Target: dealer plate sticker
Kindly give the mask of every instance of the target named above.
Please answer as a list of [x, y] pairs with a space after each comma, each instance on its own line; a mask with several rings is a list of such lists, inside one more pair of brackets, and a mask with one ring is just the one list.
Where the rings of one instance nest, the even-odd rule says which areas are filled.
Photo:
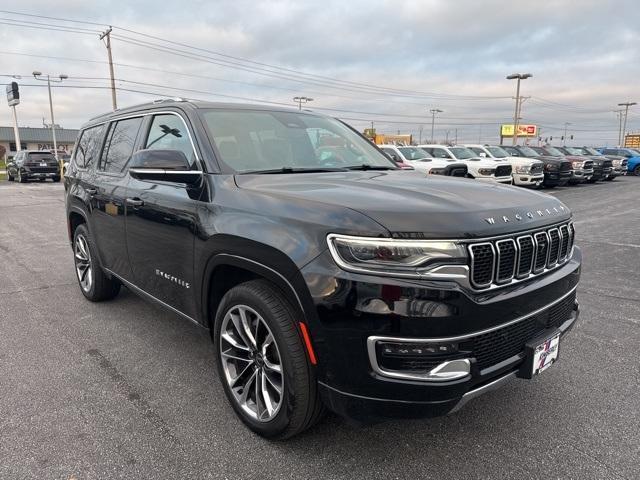
[[533, 362], [533, 370], [532, 374], [535, 375], [540, 374], [552, 365], [558, 357], [560, 334], [557, 334], [535, 348]]

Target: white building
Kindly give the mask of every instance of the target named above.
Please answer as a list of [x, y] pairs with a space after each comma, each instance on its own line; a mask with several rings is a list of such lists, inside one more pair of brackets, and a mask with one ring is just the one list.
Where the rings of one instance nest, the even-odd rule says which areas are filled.
[[[19, 127], [19, 132], [21, 147], [24, 150], [54, 150], [51, 128], [43, 128]], [[4, 152], [0, 157], [6, 161], [14, 156], [17, 150], [16, 147], [13, 127], [0, 127], [0, 146], [4, 147]], [[66, 152], [70, 154], [77, 137], [79, 130], [75, 129], [70, 129], [56, 128], [56, 137], [58, 150]], [[0, 154], [3, 149], [0, 147]]]

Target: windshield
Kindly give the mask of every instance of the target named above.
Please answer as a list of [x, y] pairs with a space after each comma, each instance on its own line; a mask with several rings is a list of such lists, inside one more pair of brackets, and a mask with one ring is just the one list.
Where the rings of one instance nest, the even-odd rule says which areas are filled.
[[395, 164], [365, 139], [337, 120], [305, 113], [294, 112], [228, 109], [209, 109], [200, 113], [223, 162], [235, 172], [274, 173], [279, 170], [287, 170], [287, 173], [309, 170], [331, 170], [364, 167], [382, 169], [396, 169]]
[[560, 157], [564, 156], [564, 153], [554, 147], [550, 146], [545, 146], [544, 149], [547, 153], [548, 155], [556, 157]]
[[456, 159], [466, 159], [478, 157], [476, 153], [469, 149], [465, 147], [451, 147], [449, 149]]
[[493, 157], [498, 158], [504, 158], [510, 155], [509, 154], [508, 152], [502, 148], [497, 146], [489, 146], [485, 148], [490, 152]]
[[520, 146], [519, 148], [523, 155], [527, 157], [535, 157], [540, 155], [536, 152], [536, 151], [531, 148], [527, 146]]
[[603, 155], [595, 149], [593, 148], [588, 147], [584, 147], [583, 150], [588, 154], [594, 156], [598, 156]]
[[506, 147], [502, 147], [512, 156], [522, 156], [522, 154], [514, 147], [504, 146]]
[[400, 151], [407, 160], [415, 160], [428, 159], [432, 158], [431, 154], [420, 148], [416, 147], [399, 147]]
[[564, 148], [569, 154], [574, 155], [579, 155], [577, 156], [583, 155], [585, 154], [582, 149], [574, 147], [564, 147]]

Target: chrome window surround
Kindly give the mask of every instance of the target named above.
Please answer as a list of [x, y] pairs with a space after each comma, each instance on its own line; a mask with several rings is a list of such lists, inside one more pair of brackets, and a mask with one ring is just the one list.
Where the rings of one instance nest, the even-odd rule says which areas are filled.
[[380, 376], [397, 379], [429, 381], [434, 381], [434, 379], [427, 378], [429, 374], [404, 373], [397, 371], [389, 371], [380, 367], [377, 358], [376, 346], [377, 342], [402, 343], [416, 344], [443, 343], [459, 342], [497, 330], [504, 328], [532, 317], [557, 304], [575, 292], [577, 288], [577, 284], [565, 294], [553, 301], [527, 314], [498, 325], [478, 331], [456, 336], [435, 338], [418, 338], [375, 336], [371, 336], [367, 338], [367, 351], [370, 364], [374, 372]]
[[[372, 270], [356, 267], [343, 261], [332, 244], [331, 239], [344, 235], [332, 234], [327, 235], [327, 241], [332, 258], [341, 269], [353, 273], [386, 277], [405, 278], [432, 281], [454, 282], [465, 289], [476, 292], [486, 292], [518, 283], [534, 278], [552, 271], [566, 264], [573, 257], [575, 230], [572, 221], [563, 221], [546, 227], [526, 230], [515, 233], [469, 240], [439, 239], [427, 239], [423, 241], [448, 242], [455, 242], [466, 245], [470, 260], [469, 265], [455, 264], [435, 266], [427, 271], [401, 272], [396, 271]], [[504, 239], [511, 239], [530, 235], [534, 241], [534, 250], [532, 262], [532, 272], [520, 278], [514, 276], [508, 283], [500, 284], [494, 283], [495, 273], [495, 248], [492, 244], [494, 252], [493, 277], [490, 283], [479, 285], [473, 284], [471, 277], [471, 269], [473, 265], [473, 255], [469, 248], [472, 245], [476, 245]], [[566, 224], [570, 236], [567, 255], [565, 259], [551, 267], [547, 267], [550, 243], [547, 231]], [[535, 268], [538, 246], [538, 235], [544, 235], [548, 243], [546, 258], [542, 268], [536, 270]], [[406, 240], [383, 237], [368, 237], [348, 236], [356, 240], [388, 242], [413, 242], [421, 240]], [[450, 289], [455, 289], [452, 285]]]

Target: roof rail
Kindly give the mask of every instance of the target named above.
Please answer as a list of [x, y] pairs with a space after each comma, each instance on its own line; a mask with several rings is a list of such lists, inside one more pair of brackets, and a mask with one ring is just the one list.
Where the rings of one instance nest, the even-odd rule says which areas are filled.
[[167, 102], [184, 102], [188, 101], [187, 99], [180, 97], [174, 97], [172, 98], [164, 98], [156, 99], [152, 101], [153, 104], [157, 104]]

